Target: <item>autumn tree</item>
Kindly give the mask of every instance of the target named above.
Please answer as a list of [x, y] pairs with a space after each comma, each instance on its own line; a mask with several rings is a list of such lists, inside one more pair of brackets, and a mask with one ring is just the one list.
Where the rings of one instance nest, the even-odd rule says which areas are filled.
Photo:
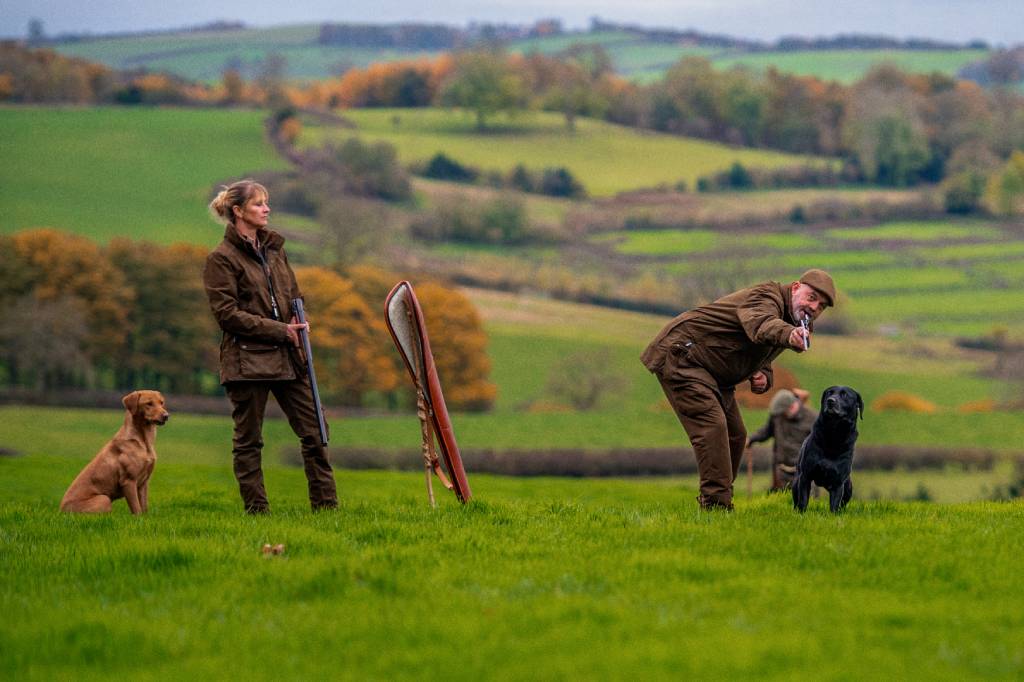
[[422, 308], [437, 367], [438, 375], [442, 382], [447, 403], [454, 409], [481, 411], [491, 408], [497, 394], [497, 388], [489, 379], [491, 364], [486, 352], [487, 340], [479, 314], [468, 298], [456, 290], [428, 281], [414, 286]]
[[854, 87], [844, 126], [844, 140], [868, 180], [890, 185], [903, 186], [917, 181], [930, 159], [929, 145], [920, 111], [923, 105], [920, 93], [916, 91], [903, 73], [891, 66], [881, 66], [874, 69]]
[[1000, 161], [982, 140], [973, 140], [964, 143], [957, 147], [946, 164], [945, 172], [946, 176], [941, 185], [946, 211], [952, 213], [970, 213], [976, 211], [981, 205], [989, 178], [1000, 165]]
[[[489, 379], [491, 364], [486, 351], [487, 339], [479, 314], [471, 302], [460, 292], [436, 282], [398, 274], [368, 264], [360, 264], [347, 269], [346, 273], [357, 289], [370, 304], [372, 310], [383, 316], [385, 297], [402, 278], [411, 280], [418, 299], [422, 307], [435, 360], [447, 403], [452, 409], [482, 411], [490, 408], [497, 396], [497, 388]], [[394, 365], [403, 376], [402, 385], [411, 391], [411, 384], [405, 380], [406, 371], [397, 350], [392, 353]], [[385, 344], [394, 347], [389, 335], [385, 334]]]
[[236, 105], [243, 102], [245, 95], [245, 82], [237, 68], [229, 68], [224, 71], [222, 78], [222, 83], [224, 92], [223, 101], [224, 105]]
[[117, 384], [123, 387], [149, 386], [172, 392], [197, 393], [201, 391], [203, 378], [216, 366], [220, 333], [209, 310], [202, 282], [202, 269], [208, 252], [204, 248], [186, 244], [178, 244], [166, 247], [146, 242], [117, 238], [103, 252], [124, 275], [126, 283], [134, 293], [134, 303], [128, 314], [124, 351], [116, 368]]
[[371, 253], [379, 251], [389, 238], [392, 219], [386, 203], [353, 195], [324, 196], [317, 211], [317, 220], [321, 227], [320, 243], [322, 253], [328, 257], [333, 264], [342, 269], [363, 260]]
[[460, 54], [455, 59], [453, 71], [442, 88], [441, 102], [448, 106], [462, 107], [473, 111], [476, 116], [477, 131], [485, 131], [487, 118], [501, 112], [514, 112], [524, 105], [524, 91], [521, 77], [513, 70], [503, 54], [489, 51], [477, 51]]
[[1024, 151], [1018, 151], [1013, 152], [1010, 158], [999, 171], [992, 175], [988, 183], [985, 196], [989, 205], [994, 212], [1005, 216], [1024, 215]]
[[32, 296], [25, 296], [16, 305], [8, 307], [9, 312], [0, 319], [0, 363], [5, 366], [11, 383], [41, 390], [86, 383], [92, 372], [92, 364], [83, 349], [88, 331], [87, 321], [81, 306], [73, 297], [67, 296], [42, 301]]
[[367, 143], [356, 137], [351, 137], [339, 145], [328, 143], [319, 148], [305, 152], [302, 171], [318, 193], [327, 197], [344, 194], [398, 201], [411, 197], [411, 186], [408, 174], [398, 161], [397, 152], [393, 146], [385, 142]]
[[[0, 284], [0, 299], [9, 306], [46, 308], [54, 321], [61, 317], [56, 311], [72, 308], [79, 310], [84, 319], [86, 330], [82, 337], [82, 351], [93, 366], [110, 369], [118, 363], [126, 336], [128, 312], [133, 302], [133, 295], [122, 274], [91, 240], [50, 229], [37, 229], [20, 232], [10, 237], [1, 260], [9, 262], [3, 268], [13, 276]], [[48, 344], [47, 334], [58, 334], [58, 329], [44, 330], [33, 341], [41, 345]]]
[[382, 313], [372, 310], [354, 288], [350, 281], [334, 272], [320, 267], [304, 267], [296, 269], [296, 276], [303, 294], [311, 325], [311, 342], [318, 371], [317, 380], [326, 398], [345, 405], [360, 405], [370, 392], [386, 393], [393, 391], [398, 387], [399, 376], [390, 354], [390, 348], [380, 342], [387, 337]]

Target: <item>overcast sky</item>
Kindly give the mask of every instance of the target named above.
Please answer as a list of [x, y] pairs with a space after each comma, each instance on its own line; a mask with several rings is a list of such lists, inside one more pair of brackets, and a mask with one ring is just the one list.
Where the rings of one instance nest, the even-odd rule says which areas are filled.
[[96, 33], [160, 29], [196, 25], [220, 19], [239, 20], [253, 26], [330, 21], [388, 23], [403, 21], [434, 22], [461, 25], [474, 21], [525, 23], [544, 17], [561, 18], [568, 28], [586, 28], [591, 17], [657, 27], [686, 28], [771, 41], [783, 35], [817, 36], [844, 33], [882, 34], [897, 37], [923, 37], [962, 42], [977, 38], [1004, 45], [1024, 43], [1024, 0], [501, 0], [485, 2], [467, 0], [219, 0], [0, 0], [0, 37], [23, 37], [30, 18], [42, 19], [47, 34], [91, 32]]

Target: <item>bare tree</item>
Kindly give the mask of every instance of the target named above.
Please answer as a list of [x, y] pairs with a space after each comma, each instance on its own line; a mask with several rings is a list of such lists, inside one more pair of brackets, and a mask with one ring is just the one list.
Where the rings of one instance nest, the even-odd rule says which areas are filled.
[[10, 307], [8, 313], [0, 318], [0, 346], [3, 350], [0, 357], [7, 366], [13, 383], [31, 384], [38, 389], [46, 389], [69, 383], [68, 379], [87, 373], [91, 366], [84, 349], [88, 328], [84, 311], [76, 299], [69, 297], [41, 301], [34, 296], [27, 296], [20, 304]]
[[554, 397], [565, 401], [573, 407], [582, 411], [594, 409], [610, 394], [620, 394], [629, 389], [630, 381], [614, 369], [612, 355], [608, 349], [601, 348], [589, 351], [579, 351], [566, 357], [563, 362], [554, 369], [548, 380], [547, 392]]

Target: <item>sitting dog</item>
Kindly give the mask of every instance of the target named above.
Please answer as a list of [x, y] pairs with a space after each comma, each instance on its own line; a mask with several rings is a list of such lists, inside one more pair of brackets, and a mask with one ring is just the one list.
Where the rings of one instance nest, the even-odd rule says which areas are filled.
[[113, 501], [124, 497], [133, 515], [148, 511], [148, 493], [149, 481], [157, 458], [154, 446], [157, 426], [165, 424], [169, 417], [163, 396], [158, 391], [140, 390], [124, 396], [122, 400], [126, 413], [123, 426], [74, 480], [61, 501], [60, 510], [66, 512], [110, 512]]
[[853, 495], [851, 476], [854, 445], [858, 435], [857, 426], [858, 414], [863, 420], [864, 403], [858, 392], [846, 386], [832, 386], [823, 392], [820, 412], [801, 448], [792, 485], [794, 507], [802, 513], [807, 508], [812, 482], [829, 491], [831, 512], [836, 513], [845, 507]]

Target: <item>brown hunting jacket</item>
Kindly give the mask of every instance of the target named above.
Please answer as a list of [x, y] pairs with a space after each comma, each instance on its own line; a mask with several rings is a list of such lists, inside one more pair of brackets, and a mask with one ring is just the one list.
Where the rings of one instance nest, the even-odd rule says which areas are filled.
[[[263, 228], [258, 231], [259, 253], [251, 242], [242, 238], [233, 224], [228, 224], [222, 242], [208, 255], [203, 272], [204, 284], [212, 312], [223, 332], [220, 348], [220, 382], [255, 380], [288, 380], [297, 378], [292, 356], [294, 349], [287, 336], [287, 323], [292, 317], [291, 300], [302, 296], [284, 250], [284, 238], [276, 232]], [[272, 303], [271, 291], [277, 304], [276, 316]]]
[[803, 442], [809, 434], [817, 417], [817, 411], [805, 405], [801, 405], [796, 417], [790, 418], [785, 414], [770, 416], [764, 426], [749, 437], [749, 444], [758, 443], [773, 438], [773, 465], [781, 464], [790, 467], [795, 467]]
[[640, 358], [648, 370], [659, 375], [700, 381], [717, 390], [730, 390], [760, 370], [766, 374], [770, 390], [773, 378], [771, 363], [788, 345], [788, 339], [797, 323], [792, 312], [789, 286], [774, 282], [766, 282], [725, 296], [711, 303], [682, 313], [667, 324], [643, 352]]

